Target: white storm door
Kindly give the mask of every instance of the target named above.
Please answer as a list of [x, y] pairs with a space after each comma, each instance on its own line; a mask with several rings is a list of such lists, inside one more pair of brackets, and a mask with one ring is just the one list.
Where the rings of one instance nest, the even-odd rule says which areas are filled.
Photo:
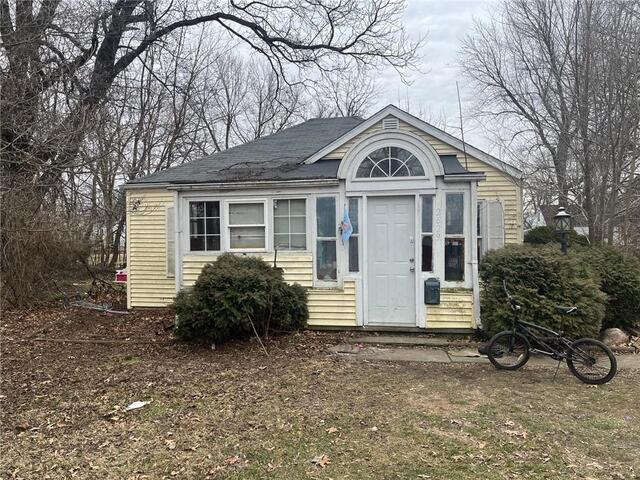
[[377, 325], [400, 326], [416, 326], [414, 239], [415, 232], [414, 197], [401, 197], [368, 197], [367, 205], [367, 323]]

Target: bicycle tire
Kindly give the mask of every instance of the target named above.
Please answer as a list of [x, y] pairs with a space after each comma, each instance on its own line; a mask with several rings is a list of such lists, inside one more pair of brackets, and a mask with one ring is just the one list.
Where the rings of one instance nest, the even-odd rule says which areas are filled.
[[[617, 372], [617, 361], [612, 351], [603, 343], [597, 340], [588, 338], [583, 338], [572, 343], [570, 348], [571, 350], [569, 355], [567, 358], [567, 364], [572, 374], [584, 383], [594, 385], [601, 385], [606, 383], [613, 379]], [[584, 347], [588, 345], [604, 353], [610, 362], [610, 366], [606, 375], [600, 376], [589, 376], [584, 374], [577, 368], [574, 362], [573, 353], [575, 351], [583, 352]], [[594, 366], [597, 360], [593, 358]]]
[[[513, 371], [518, 369], [526, 364], [530, 357], [530, 350], [529, 343], [525, 336], [519, 333], [512, 331], [504, 331], [497, 334], [491, 339], [489, 343], [487, 355], [490, 361], [496, 368]], [[502, 342], [506, 342], [507, 350], [512, 350], [515, 346], [519, 346], [523, 350], [519, 355], [515, 364], [505, 364], [500, 361], [504, 356], [504, 349], [500, 347]]]

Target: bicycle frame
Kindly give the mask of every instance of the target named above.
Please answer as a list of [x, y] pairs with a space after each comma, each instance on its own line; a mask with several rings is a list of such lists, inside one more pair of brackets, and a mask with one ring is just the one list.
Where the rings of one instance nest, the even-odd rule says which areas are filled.
[[[573, 354], [572, 342], [557, 332], [545, 327], [514, 318], [513, 331], [520, 333], [526, 337], [530, 344], [532, 352], [549, 356], [557, 360], [568, 358], [570, 354]], [[537, 335], [531, 330], [537, 330], [551, 335], [541, 336]], [[547, 342], [551, 342], [560, 344], [560, 348], [556, 348]]]

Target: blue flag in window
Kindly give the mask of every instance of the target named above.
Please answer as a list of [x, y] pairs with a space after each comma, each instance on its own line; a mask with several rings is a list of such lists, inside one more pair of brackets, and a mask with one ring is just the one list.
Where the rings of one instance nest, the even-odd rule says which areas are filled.
[[345, 206], [343, 218], [341, 224], [342, 236], [342, 240], [343, 244], [347, 242], [351, 236], [353, 232], [353, 227], [349, 215], [348, 208]]

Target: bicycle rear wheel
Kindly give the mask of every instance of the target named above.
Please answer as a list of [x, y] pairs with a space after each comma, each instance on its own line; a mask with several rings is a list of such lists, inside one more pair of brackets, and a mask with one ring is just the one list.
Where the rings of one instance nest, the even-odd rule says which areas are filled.
[[530, 356], [528, 340], [522, 334], [511, 331], [504, 331], [497, 334], [490, 340], [487, 354], [490, 361], [496, 368], [508, 370], [516, 370], [522, 367], [528, 360]]
[[585, 338], [578, 340], [571, 344], [570, 351], [568, 352], [567, 363], [570, 370], [580, 381], [589, 384], [598, 385], [606, 383], [612, 379], [617, 374], [617, 362], [615, 356], [611, 350], [603, 343], [594, 339]]

